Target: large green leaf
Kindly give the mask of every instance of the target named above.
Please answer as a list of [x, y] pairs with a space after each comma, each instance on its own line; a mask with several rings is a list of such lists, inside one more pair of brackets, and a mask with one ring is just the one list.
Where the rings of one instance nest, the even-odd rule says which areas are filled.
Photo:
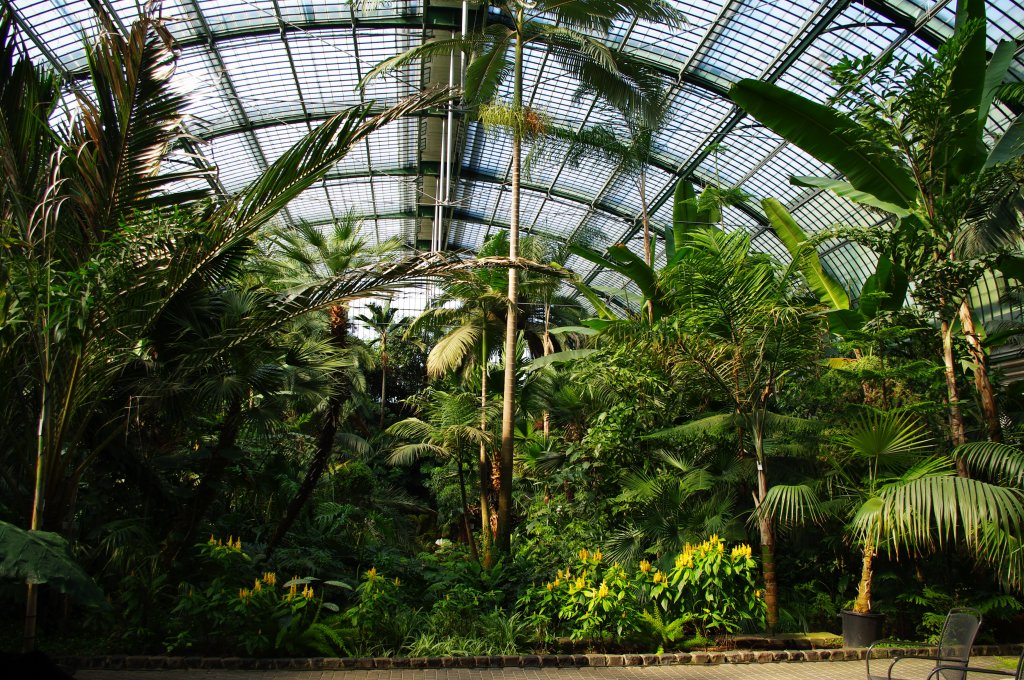
[[762, 206], [777, 235], [783, 243], [798, 266], [812, 292], [824, 303], [833, 309], [848, 309], [850, 305], [849, 297], [843, 286], [824, 270], [817, 252], [797, 223], [779, 201], [773, 198], [767, 198], [762, 201]]
[[1024, 256], [1009, 254], [999, 255], [996, 261], [995, 268], [1005, 276], [1009, 278], [1015, 279], [1020, 282], [1024, 283]]
[[762, 502], [758, 506], [756, 510], [757, 515], [761, 517], [769, 517], [780, 524], [786, 526], [800, 526], [809, 522], [819, 522], [826, 516], [826, 508], [811, 485], [792, 485], [776, 484], [771, 486]]
[[830, 311], [826, 315], [829, 326], [829, 331], [838, 336], [843, 337], [852, 332], [858, 331], [862, 329], [867, 319], [863, 314], [856, 310], [844, 309]]
[[0, 579], [33, 584], [47, 584], [59, 591], [73, 597], [83, 604], [91, 606], [106, 606], [103, 592], [72, 557], [67, 543], [63, 537], [52, 532], [26, 530], [0, 520]]
[[894, 204], [879, 200], [873, 195], [856, 189], [847, 181], [824, 177], [794, 176], [789, 179], [793, 185], [829, 190], [843, 198], [901, 216], [906, 215], [909, 211]]
[[745, 78], [734, 85], [730, 91], [730, 97], [749, 114], [775, 132], [821, 161], [833, 166], [845, 175], [854, 188], [872, 195], [878, 199], [904, 209], [910, 209], [916, 202], [917, 188], [909, 169], [894, 153], [877, 142], [868, 131], [850, 118], [827, 106], [817, 103], [769, 83]]
[[1020, 114], [1013, 121], [991, 150], [985, 164], [985, 170], [999, 164], [1008, 162], [1020, 157], [1024, 151], [1024, 114]]
[[666, 244], [671, 240], [673, 247], [668, 261], [672, 261], [676, 252], [680, 252], [687, 246], [687, 234], [694, 229], [698, 219], [697, 210], [697, 200], [695, 191], [691, 182], [685, 178], [679, 180], [676, 186], [673, 201], [673, 223], [671, 229], [671, 234], [666, 234]]
[[958, 0], [956, 24], [959, 30], [970, 30], [967, 39], [963, 41], [950, 77], [950, 86], [947, 91], [948, 114], [953, 127], [941, 148], [935, 150], [940, 157], [944, 155], [952, 179], [977, 172], [984, 157], [984, 146], [981, 142], [981, 134], [986, 121], [978, 116], [986, 91], [987, 82], [986, 63], [986, 45], [985, 0]]
[[861, 291], [860, 302], [858, 309], [866, 319], [874, 319], [880, 311], [897, 311], [903, 307], [909, 285], [909, 278], [903, 268], [895, 264], [887, 256], [881, 255], [878, 260], [874, 273], [866, 279]]
[[983, 125], [987, 122], [990, 110], [991, 104], [1004, 80], [1015, 53], [1016, 47], [1015, 42], [1003, 40], [998, 44], [986, 68], [984, 86], [981, 101], [978, 107], [978, 120]]
[[529, 373], [555, 364], [575, 361], [590, 356], [600, 350], [594, 349], [577, 349], [575, 350], [565, 350], [536, 358], [524, 367], [524, 372]]

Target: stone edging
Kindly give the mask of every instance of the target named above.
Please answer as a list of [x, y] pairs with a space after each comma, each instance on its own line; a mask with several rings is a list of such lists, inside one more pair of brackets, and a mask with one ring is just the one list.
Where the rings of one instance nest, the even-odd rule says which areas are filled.
[[[868, 651], [864, 648], [840, 649], [706, 652], [655, 654], [599, 654], [439, 657], [315, 658], [263, 658], [176, 656], [132, 656], [118, 655], [55, 658], [57, 664], [74, 669], [148, 670], [176, 669], [275, 670], [418, 669], [528, 667], [559, 668], [731, 664], [817, 661], [849, 661], [863, 659]], [[876, 658], [890, 658], [894, 656], [935, 656], [939, 651], [934, 647], [902, 647], [876, 649]], [[973, 656], [1018, 655], [1021, 645], [986, 645], [973, 647]]]

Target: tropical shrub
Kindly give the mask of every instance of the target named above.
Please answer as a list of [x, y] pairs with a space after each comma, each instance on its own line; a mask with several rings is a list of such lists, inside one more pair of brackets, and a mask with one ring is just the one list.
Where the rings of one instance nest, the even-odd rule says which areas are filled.
[[713, 535], [697, 546], [686, 545], [669, 570], [662, 571], [645, 561], [640, 563], [640, 584], [644, 594], [659, 610], [658, 614], [664, 619], [688, 623], [699, 638], [710, 639], [718, 635], [734, 633], [746, 626], [763, 625], [764, 613], [764, 602], [761, 590], [757, 587], [757, 567], [749, 544], [736, 544], [728, 553], [724, 542], [717, 535]]
[[[339, 612], [339, 606], [324, 599], [323, 589], [318, 595], [312, 583], [318, 579], [296, 577], [279, 585], [275, 572], [265, 572], [254, 578], [250, 577], [251, 559], [242, 549], [240, 539], [219, 540], [211, 536], [208, 542], [197, 546], [201, 562], [214, 576], [203, 585], [181, 584], [177, 603], [171, 611], [171, 634], [166, 642], [167, 652], [187, 651], [243, 654], [247, 656], [334, 655], [347, 652], [341, 636], [340, 619], [332, 615], [321, 619], [322, 612]], [[337, 581], [324, 581], [321, 585], [348, 588], [347, 584]]]
[[697, 546], [686, 545], [669, 568], [661, 569], [644, 559], [632, 572], [616, 563], [607, 564], [601, 551], [580, 550], [576, 563], [558, 571], [554, 580], [528, 590], [519, 603], [536, 632], [539, 641], [550, 645], [561, 638], [590, 645], [634, 641], [654, 636], [662, 646], [687, 637], [700, 642], [764, 623], [764, 600], [756, 582], [757, 566], [748, 545], [738, 544], [728, 551], [723, 541], [714, 535]]

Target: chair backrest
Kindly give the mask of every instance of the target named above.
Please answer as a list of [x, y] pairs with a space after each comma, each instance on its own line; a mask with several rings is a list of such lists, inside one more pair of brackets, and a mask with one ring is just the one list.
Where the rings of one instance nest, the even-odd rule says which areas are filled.
[[[982, 617], [979, 611], [969, 608], [954, 608], [947, 614], [938, 643], [939, 648], [937, 665], [945, 665], [954, 664], [967, 666], [969, 660], [973, 643], [982, 621]], [[944, 680], [965, 680], [966, 672], [945, 669], [940, 672]]]

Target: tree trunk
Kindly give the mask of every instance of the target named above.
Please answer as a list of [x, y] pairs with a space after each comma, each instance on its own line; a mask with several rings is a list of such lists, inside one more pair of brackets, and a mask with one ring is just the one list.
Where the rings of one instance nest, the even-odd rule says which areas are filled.
[[[317, 436], [317, 447], [312, 461], [300, 486], [286, 508], [284, 516], [278, 525], [266, 548], [266, 557], [271, 556], [299, 515], [302, 509], [311, 497], [328, 463], [334, 447], [334, 442], [340, 423], [341, 410], [349, 394], [347, 379], [339, 378], [335, 393], [329, 400], [327, 412]], [[332, 346], [343, 352], [347, 346], [348, 336], [348, 309], [343, 305], [333, 305], [329, 311], [330, 337]]]
[[947, 389], [948, 408], [952, 442], [955, 447], [966, 442], [964, 422], [960, 406], [952, 344], [953, 339], [951, 326], [948, 320], [942, 319], [940, 328], [943, 350], [944, 373]]
[[172, 525], [172, 531], [178, 526], [183, 528], [176, 538], [173, 534], [166, 539], [160, 560], [168, 568], [178, 557], [182, 551], [194, 543], [196, 533], [201, 522], [217, 497], [223, 476], [229, 464], [229, 458], [224, 455], [226, 451], [234, 447], [243, 422], [241, 398], [236, 398], [230, 404], [221, 427], [221, 431], [216, 445], [212, 450], [204, 472], [190, 508], [185, 508], [179, 513], [178, 518]]
[[[478, 473], [481, 520], [481, 547], [483, 555], [482, 563], [485, 569], [490, 569], [493, 565], [493, 536], [491, 526], [490, 506], [488, 490], [491, 483], [491, 466], [487, 454], [487, 447], [485, 442], [481, 441], [479, 447]], [[488, 378], [487, 374], [488, 352], [486, 337], [486, 316], [485, 314], [482, 335], [481, 362], [481, 412], [480, 427], [483, 432], [487, 432], [487, 419], [486, 415]]]
[[[545, 357], [553, 353], [553, 345], [550, 334], [550, 302], [546, 301], [544, 307], [544, 321], [543, 352]], [[546, 407], [543, 412], [543, 430], [545, 442], [547, 441], [550, 435], [550, 412]]]
[[[512, 485], [514, 458], [514, 437], [516, 361], [515, 354], [517, 319], [517, 300], [518, 272], [513, 266], [508, 269], [508, 308], [506, 320], [505, 347], [505, 368], [504, 375], [499, 473], [500, 483], [497, 516], [498, 523], [495, 550], [499, 557], [509, 555], [511, 551]], [[511, 263], [516, 264], [518, 250], [522, 142], [523, 130], [517, 125], [513, 130], [512, 150], [509, 258]], [[521, 35], [517, 35], [515, 45], [514, 80], [512, 107], [518, 112], [522, 112], [523, 47]], [[518, 26], [522, 21], [522, 10], [518, 10]]]
[[868, 539], [863, 547], [862, 558], [862, 572], [858, 588], [858, 594], [853, 609], [854, 612], [862, 614], [870, 613], [871, 609], [871, 591], [873, 575], [873, 568], [874, 546], [872, 539]]
[[269, 559], [299, 515], [313, 493], [328, 463], [334, 447], [334, 440], [337, 433], [341, 411], [345, 398], [339, 394], [331, 398], [324, 420], [318, 433], [316, 451], [302, 482], [289, 503], [282, 518], [266, 546], [265, 554]]
[[[766, 626], [769, 633], [774, 633], [778, 625], [779, 618], [778, 586], [775, 565], [775, 533], [773, 523], [770, 517], [766, 515], [758, 520], [762, 557], [762, 570], [765, 588]], [[757, 460], [757, 471], [758, 489], [756, 502], [757, 508], [764, 502], [769, 489], [763, 443], [764, 438], [763, 417], [751, 423], [751, 429]]]
[[969, 351], [974, 367], [974, 378], [982, 409], [983, 417], [985, 421], [987, 437], [994, 442], [1002, 442], [1002, 437], [997, 404], [988, 368], [988, 361], [975, 326], [969, 298], [965, 298], [959, 310], [961, 325], [968, 344]]
[[381, 346], [381, 368], [382, 366], [381, 379], [380, 408], [379, 430], [383, 431], [385, 418], [386, 390], [386, 383], [388, 363], [388, 358], [386, 345], [387, 341], [386, 335], [382, 335]]
[[[651, 240], [649, 215], [647, 206], [645, 186], [645, 170], [641, 167], [639, 178], [639, 192], [644, 240], [644, 252], [646, 265], [653, 270], [653, 250]], [[646, 305], [647, 310], [648, 322], [653, 325], [653, 300], [649, 299]]]
[[463, 529], [470, 551], [471, 556], [474, 561], [479, 563], [479, 555], [469, 520], [469, 508], [468, 504], [461, 446], [460, 445], [456, 461], [458, 482], [462, 507]]

